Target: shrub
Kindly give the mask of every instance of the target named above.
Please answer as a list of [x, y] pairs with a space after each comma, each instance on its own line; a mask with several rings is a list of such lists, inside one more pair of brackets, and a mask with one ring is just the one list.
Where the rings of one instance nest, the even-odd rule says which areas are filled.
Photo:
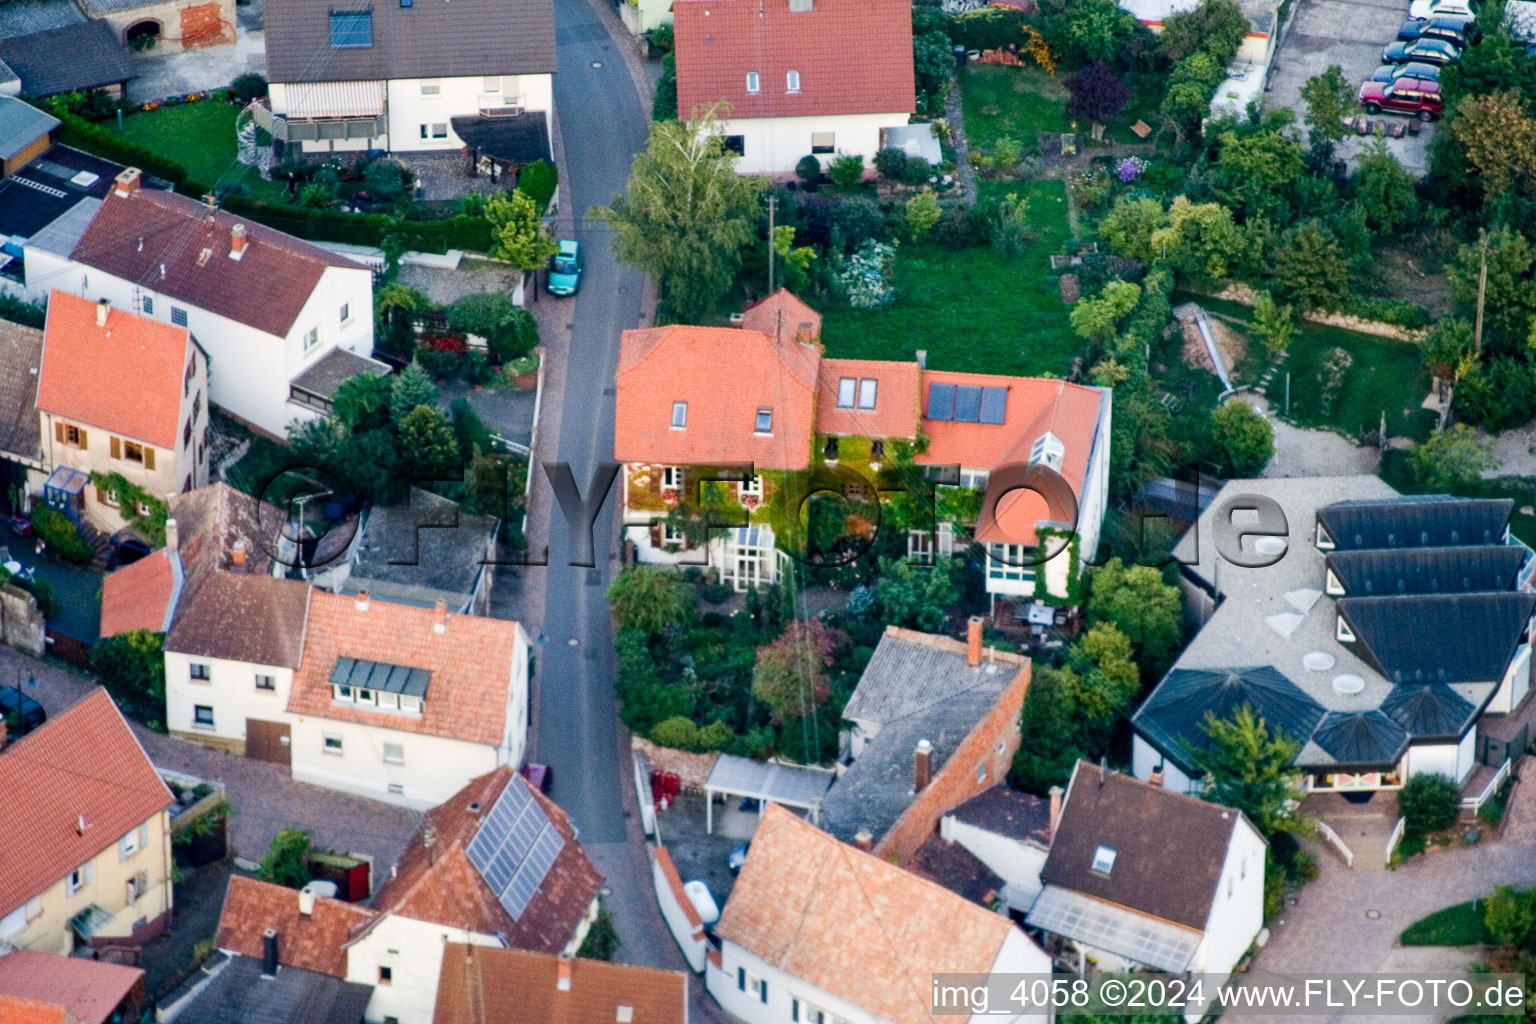
[[934, 170], [932, 165], [922, 158], [908, 158], [902, 172], [901, 183], [911, 186], [927, 184], [933, 176]]
[[1406, 831], [1419, 835], [1448, 828], [1454, 824], [1460, 803], [1459, 789], [1453, 780], [1443, 775], [1429, 773], [1414, 776], [1398, 793], [1397, 801], [1400, 813], [1406, 820]]
[[1024, 17], [1022, 12], [1013, 8], [993, 6], [970, 12], [952, 18], [948, 25], [949, 34], [954, 43], [963, 46], [969, 50], [999, 49], [1014, 44], [1022, 46], [1026, 40], [1023, 33]]
[[707, 750], [722, 750], [731, 747], [737, 740], [736, 734], [726, 722], [716, 721], [698, 729], [697, 742], [700, 747]]
[[796, 175], [807, 184], [813, 184], [819, 181], [822, 175], [822, 170], [820, 162], [815, 156], [807, 154], [798, 161], [795, 168]]
[[558, 183], [558, 171], [552, 163], [541, 159], [527, 165], [520, 173], [516, 188], [535, 201], [541, 213], [547, 209], [556, 191]]
[[266, 79], [260, 74], [252, 72], [238, 76], [229, 84], [229, 95], [231, 99], [243, 105], [247, 104], [256, 99], [268, 95], [268, 84]]
[[929, 236], [930, 240], [948, 249], [959, 249], [986, 244], [991, 237], [991, 226], [987, 213], [978, 206], [964, 207], [946, 207]]
[[882, 240], [886, 237], [886, 214], [878, 202], [866, 196], [852, 196], [838, 202], [832, 217], [834, 226], [848, 239], [859, 240], [869, 239]]
[[674, 48], [674, 29], [671, 23], [665, 24], [648, 30], [647, 35], [650, 47], [658, 54], [664, 54], [671, 53]]
[[689, 750], [695, 749], [700, 743], [700, 731], [691, 719], [681, 716], [674, 716], [658, 723], [651, 729], [650, 739], [661, 746]]
[[60, 560], [71, 564], [84, 565], [90, 563], [94, 556], [94, 551], [81, 535], [76, 526], [61, 512], [45, 505], [39, 505], [32, 510], [31, 519], [36, 535], [43, 543], [47, 551]]
[[876, 170], [880, 177], [890, 181], [902, 181], [909, 159], [903, 149], [888, 147], [878, 151], [875, 155], [873, 161]]
[[278, 831], [271, 842], [267, 855], [261, 860], [257, 875], [258, 880], [297, 889], [301, 888], [311, 880], [308, 861], [312, 848], [311, 837], [307, 831], [290, 828], [284, 828]]
[[866, 238], [844, 262], [836, 277], [837, 283], [851, 306], [858, 309], [878, 309], [894, 301], [896, 294], [892, 280], [894, 276], [895, 250], [893, 246]]
[[654, 92], [651, 116], [654, 121], [674, 120], [678, 118], [678, 106], [675, 61], [675, 54], [669, 52], [662, 57], [662, 74]]

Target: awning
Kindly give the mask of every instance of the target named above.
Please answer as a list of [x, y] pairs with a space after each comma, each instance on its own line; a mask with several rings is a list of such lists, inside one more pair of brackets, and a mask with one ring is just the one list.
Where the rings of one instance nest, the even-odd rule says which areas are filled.
[[1200, 933], [1102, 901], [1073, 890], [1046, 885], [1025, 919], [1027, 924], [1093, 948], [1157, 969], [1177, 974], [1186, 970], [1204, 936]]
[[463, 116], [450, 118], [454, 133], [469, 147], [483, 156], [507, 163], [525, 164], [540, 160], [551, 161], [550, 144], [545, 112], [531, 111], [514, 116]]
[[[830, 770], [771, 762], [760, 762], [729, 754], [720, 754], [705, 783], [707, 806], [712, 808], [712, 795], [720, 793], [751, 798], [811, 811], [813, 821], [818, 820], [821, 803], [836, 777], [836, 773]], [[709, 827], [712, 832], [712, 815]]]
[[113, 915], [109, 912], [95, 904], [90, 904], [69, 919], [69, 927], [81, 938], [87, 940], [113, 922]]

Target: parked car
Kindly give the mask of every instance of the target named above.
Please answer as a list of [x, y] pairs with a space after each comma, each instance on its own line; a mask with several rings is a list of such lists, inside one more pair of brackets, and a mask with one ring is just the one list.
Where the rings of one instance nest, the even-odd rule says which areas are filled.
[[1407, 78], [1438, 83], [1439, 66], [1415, 62], [1402, 64], [1383, 64], [1370, 77], [1370, 81], [1385, 82], [1397, 81]]
[[572, 240], [560, 240], [558, 251], [551, 257], [547, 281], [547, 290], [553, 295], [561, 296], [574, 295], [579, 289], [583, 268], [583, 256], [579, 242]]
[[47, 717], [45, 710], [38, 701], [20, 692], [16, 687], [0, 687], [0, 717], [11, 718], [20, 725], [19, 732], [24, 734], [43, 724]]
[[1478, 0], [1412, 0], [1409, 10], [1409, 17], [1416, 20], [1426, 20], [1441, 16], [1455, 16], [1470, 19], [1474, 18], [1480, 5]]
[[139, 537], [125, 526], [110, 537], [106, 567], [109, 571], [135, 563], [150, 554], [152, 549], [148, 542]]
[[1398, 82], [1368, 81], [1362, 84], [1357, 97], [1368, 113], [1377, 114], [1383, 110], [1414, 115], [1425, 121], [1433, 120], [1444, 113], [1439, 83], [1430, 83], [1415, 79], [1405, 79]]
[[1457, 16], [1442, 15], [1425, 20], [1408, 20], [1401, 25], [1397, 36], [1397, 40], [1408, 41], [1421, 38], [1439, 38], [1463, 47], [1472, 41], [1477, 30], [1475, 21]]
[[1388, 44], [1383, 50], [1381, 60], [1385, 63], [1397, 63], [1418, 62], [1442, 65], [1460, 59], [1461, 49], [1449, 42], [1439, 39], [1419, 39], [1410, 41], [1398, 41]]

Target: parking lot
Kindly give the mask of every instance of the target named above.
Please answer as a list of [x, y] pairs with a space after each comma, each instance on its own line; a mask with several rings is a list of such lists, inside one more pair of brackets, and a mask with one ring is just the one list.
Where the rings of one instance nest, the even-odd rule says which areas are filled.
[[[1396, 38], [1398, 28], [1407, 18], [1407, 0], [1298, 0], [1298, 9], [1276, 52], [1265, 107], [1270, 108], [1287, 107], [1295, 111], [1299, 123], [1307, 109], [1299, 94], [1305, 82], [1335, 64], [1340, 66], [1345, 80], [1355, 89], [1379, 67], [1382, 48]], [[1399, 139], [1385, 139], [1389, 150], [1409, 171], [1420, 176], [1429, 168], [1429, 144], [1439, 124], [1430, 122], [1416, 138], [1406, 135]], [[1338, 148], [1338, 155], [1350, 162], [1375, 140], [1351, 134]], [[1410, 117], [1398, 114], [1381, 114], [1371, 120], [1407, 125]]]

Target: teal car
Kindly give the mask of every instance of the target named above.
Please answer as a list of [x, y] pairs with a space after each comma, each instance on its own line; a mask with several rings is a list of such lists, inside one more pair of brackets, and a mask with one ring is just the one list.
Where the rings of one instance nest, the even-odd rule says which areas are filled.
[[558, 250], [550, 259], [547, 281], [547, 290], [551, 295], [566, 296], [575, 294], [579, 288], [583, 269], [583, 260], [580, 244], [574, 240], [560, 240]]

